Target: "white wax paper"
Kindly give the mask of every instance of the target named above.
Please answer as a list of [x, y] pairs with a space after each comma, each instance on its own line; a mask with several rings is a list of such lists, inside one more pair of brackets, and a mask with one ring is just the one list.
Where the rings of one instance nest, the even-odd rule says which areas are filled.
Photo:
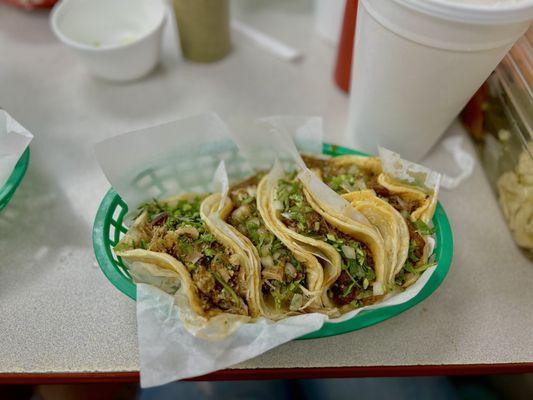
[[474, 170], [475, 164], [475, 159], [470, 153], [463, 148], [463, 143], [465, 139], [464, 135], [454, 135], [445, 138], [442, 142], [442, 146], [452, 157], [455, 162], [455, 167], [460, 171], [454, 176], [443, 174], [441, 182], [441, 186], [449, 190], [455, 189], [457, 187], [465, 180], [471, 176]]
[[[233, 182], [249, 174], [254, 169], [271, 168], [275, 158], [304, 167], [291, 138], [295, 140], [300, 151], [320, 154], [322, 146], [321, 118], [314, 117], [269, 117], [249, 124], [247, 129], [232, 131], [213, 113], [180, 120], [118, 136], [100, 143], [95, 148], [97, 158], [105, 174], [112, 185], [133, 210], [141, 203], [154, 197], [161, 198], [184, 192], [202, 192], [214, 190], [225, 192], [228, 178]], [[200, 328], [188, 325], [190, 309], [186, 297], [176, 287], [174, 274], [154, 271], [157, 276], [150, 276], [150, 266], [140, 263], [132, 267], [132, 274], [139, 283], [137, 287], [137, 323], [142, 387], [156, 386], [176, 380], [202, 375], [231, 366], [320, 328], [329, 317], [317, 313], [295, 316], [276, 322], [260, 318], [252, 323], [237, 324], [232, 334], [222, 340], [211, 341], [201, 338], [206, 333]], [[432, 267], [425, 271], [414, 285], [403, 292], [389, 297], [382, 303], [354, 310], [330, 322], [335, 323], [347, 320], [365, 309], [374, 309], [405, 302], [416, 296], [430, 278], [436, 267]], [[345, 201], [318, 179], [309, 176], [315, 189], [346, 212]], [[164, 291], [152, 285], [159, 285]]]
[[421, 189], [434, 190], [438, 190], [441, 179], [441, 174], [423, 166], [406, 160], [402, 159], [400, 155], [383, 147], [379, 147], [379, 154], [381, 161], [383, 172], [398, 180], [408, 184], [420, 187]]
[[33, 135], [9, 115], [6, 111], [0, 109], [0, 188], [5, 185], [6, 182], [13, 171], [15, 166], [23, 153], [33, 138]]
[[194, 116], [112, 137], [95, 145], [95, 155], [106, 177], [132, 211], [141, 203], [156, 197], [160, 199], [184, 192], [210, 192], [213, 175], [220, 161], [225, 160], [228, 171], [232, 177], [238, 177], [249, 171], [242, 158], [238, 156], [237, 149], [230, 137], [228, 129], [222, 120], [215, 113]]
[[139, 348], [141, 371], [141, 387], [155, 386], [176, 380], [201, 375], [224, 368], [254, 357], [270, 349], [321, 327], [326, 317], [320, 314], [307, 314], [289, 318], [277, 323], [262, 318], [252, 324], [244, 324], [232, 335], [221, 341], [211, 342], [192, 336], [185, 328], [179, 317], [179, 311], [174, 297], [150, 285], [137, 284], [137, 317]]

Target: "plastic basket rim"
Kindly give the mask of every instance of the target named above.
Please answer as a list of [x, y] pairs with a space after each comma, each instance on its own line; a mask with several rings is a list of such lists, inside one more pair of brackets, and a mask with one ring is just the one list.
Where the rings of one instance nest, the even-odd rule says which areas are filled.
[[[453, 240], [451, 228], [448, 218], [440, 202], [438, 202], [433, 220], [436, 231], [436, 245], [434, 254], [438, 264], [431, 277], [424, 287], [415, 297], [404, 303], [371, 310], [364, 310], [348, 320], [340, 322], [325, 322], [321, 329], [303, 336], [298, 339], [311, 339], [337, 335], [357, 330], [374, 325], [398, 315], [421, 302], [431, 295], [442, 283], [449, 271], [453, 255]], [[109, 222], [115, 210], [116, 205], [122, 201], [120, 197], [113, 188], [110, 188], [105, 195], [100, 204], [93, 225], [93, 246], [96, 259], [102, 271], [109, 281], [120, 291], [133, 300], [136, 300], [136, 285], [119, 271], [114, 261], [109, 243]], [[368, 156], [368, 154], [341, 146], [324, 143], [322, 153], [335, 156], [349, 154]]]
[[25, 175], [27, 169], [29, 164], [30, 152], [29, 147], [27, 147], [17, 162], [11, 174], [4, 185], [0, 189], [0, 209], [8, 204], [22, 180]]

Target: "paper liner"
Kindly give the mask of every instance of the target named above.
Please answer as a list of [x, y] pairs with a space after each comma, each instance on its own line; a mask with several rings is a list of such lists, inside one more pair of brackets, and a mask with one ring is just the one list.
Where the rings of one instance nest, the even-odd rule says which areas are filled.
[[19, 159], [33, 138], [32, 134], [14, 119], [5, 111], [0, 109], [0, 188], [3, 187], [12, 173]]

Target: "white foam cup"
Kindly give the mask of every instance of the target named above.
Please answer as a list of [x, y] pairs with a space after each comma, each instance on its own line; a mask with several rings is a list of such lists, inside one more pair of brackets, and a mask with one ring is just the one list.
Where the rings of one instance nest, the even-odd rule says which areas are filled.
[[357, 21], [347, 135], [351, 144], [364, 151], [376, 154], [378, 144], [396, 151], [409, 159], [418, 160], [426, 154], [519, 37], [525, 33], [533, 16], [533, 0], [360, 0]]

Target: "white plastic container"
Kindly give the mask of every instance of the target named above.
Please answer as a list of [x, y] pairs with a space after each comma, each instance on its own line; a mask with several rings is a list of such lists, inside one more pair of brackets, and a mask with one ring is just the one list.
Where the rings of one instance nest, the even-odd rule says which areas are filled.
[[65, 44], [76, 52], [89, 71], [94, 75], [108, 80], [123, 81], [137, 79], [149, 73], [159, 61], [162, 31], [165, 20], [166, 8], [163, 0], [63, 0], [54, 7], [51, 17], [51, 27], [56, 36]]
[[515, 42], [527, 29], [533, 14], [533, 0], [503, 1], [498, 6], [483, 4], [479, 2], [434, 0], [360, 0], [359, 4], [352, 72], [349, 118], [347, 133], [348, 140], [359, 149], [376, 154], [378, 144], [398, 152], [408, 159], [416, 160], [422, 158], [431, 148], [473, 94], [481, 85]]

